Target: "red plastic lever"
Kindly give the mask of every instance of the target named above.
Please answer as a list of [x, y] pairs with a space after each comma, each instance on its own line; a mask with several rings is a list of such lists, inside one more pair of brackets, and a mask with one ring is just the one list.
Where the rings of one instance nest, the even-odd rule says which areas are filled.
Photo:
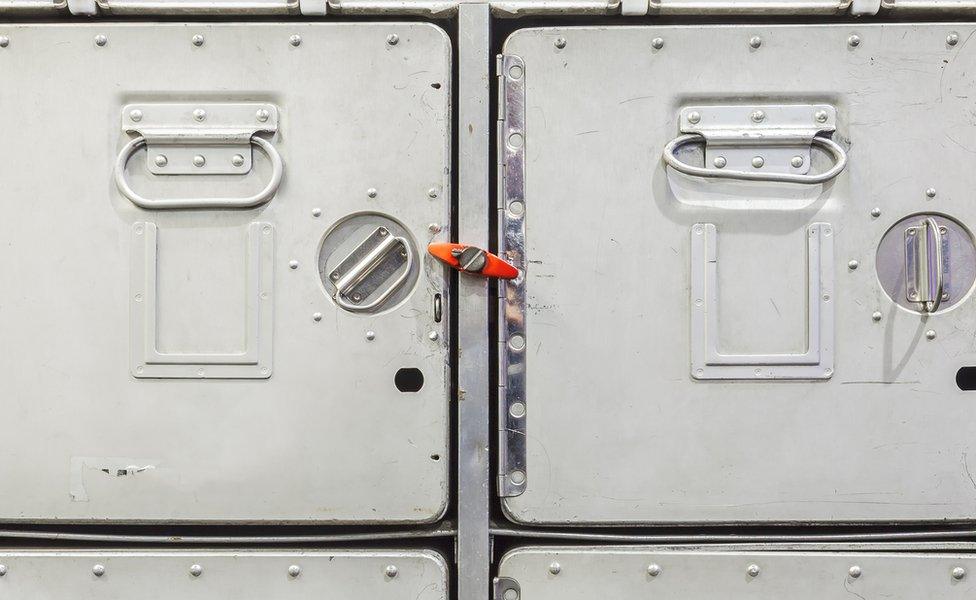
[[518, 275], [518, 269], [499, 257], [480, 248], [453, 243], [433, 243], [428, 245], [428, 252], [435, 258], [457, 270], [486, 277], [505, 279], [515, 279]]

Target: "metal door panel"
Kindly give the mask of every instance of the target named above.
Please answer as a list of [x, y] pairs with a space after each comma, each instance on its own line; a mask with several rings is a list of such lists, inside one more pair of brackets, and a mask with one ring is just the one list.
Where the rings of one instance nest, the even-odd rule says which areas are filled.
[[968, 598], [976, 588], [972, 574], [976, 568], [976, 556], [969, 552], [876, 552], [776, 550], [775, 545], [756, 549], [725, 548], [721, 549], [645, 547], [537, 547], [512, 550], [500, 562], [497, 599], [544, 600], [551, 599], [570, 600], [608, 596], [622, 600], [655, 597], [677, 600], [703, 600], [719, 597], [731, 600], [770, 600], [782, 598], [797, 600], [845, 600], [849, 598], [886, 598], [890, 600], [912, 600], [918, 598]]
[[[0, 28], [11, 44], [0, 53], [6, 83], [0, 91], [0, 120], [7, 141], [0, 147], [0, 179], [6, 201], [1, 227], [0, 276], [9, 292], [0, 306], [0, 406], [7, 416], [0, 428], [9, 450], [0, 468], [0, 521], [199, 521], [430, 522], [446, 508], [448, 473], [448, 300], [444, 270], [426, 260], [423, 248], [430, 239], [449, 240], [451, 44], [442, 29], [421, 23], [114, 24], [8, 25]], [[410, 276], [375, 311], [347, 311], [336, 305], [325, 268], [345, 257], [377, 223], [389, 228], [414, 265], [379, 265]], [[211, 131], [226, 137], [215, 146], [179, 146], [182, 138], [155, 129], [146, 151], [125, 154], [139, 127], [180, 111], [198, 105], [189, 134]], [[243, 115], [254, 122], [240, 124], [280, 156], [282, 167], [260, 152], [238, 157], [221, 145], [240, 141], [221, 119]], [[117, 158], [131, 193], [151, 202], [194, 197], [202, 208], [138, 206], [112, 180]], [[280, 168], [285, 172], [275, 195], [251, 207], [214, 207], [215, 199], [245, 198], [274, 181]], [[424, 379], [418, 392], [400, 392], [395, 381], [399, 369], [417, 369]], [[195, 147], [201, 154], [218, 174], [192, 175]], [[179, 165], [181, 175], [164, 174]]]
[[447, 569], [443, 558], [435, 552], [415, 550], [403, 551], [248, 551], [244, 550], [164, 551], [123, 550], [119, 551], [11, 551], [0, 552], [4, 572], [0, 580], [0, 592], [9, 597], [51, 600], [74, 599], [119, 599], [135, 597], [149, 599], [211, 599], [215, 598], [264, 599], [268, 598], [407, 599], [437, 600], [447, 598]]
[[[524, 217], [525, 277], [508, 286], [503, 300], [500, 488], [507, 515], [518, 522], [557, 524], [928, 521], [971, 519], [976, 509], [971, 461], [976, 430], [969, 393], [956, 387], [957, 369], [975, 363], [976, 310], [966, 288], [953, 292], [958, 303], [931, 316], [897, 306], [880, 285], [874, 262], [881, 237], [896, 223], [919, 212], [950, 216], [971, 228], [976, 222], [976, 208], [968, 199], [976, 178], [970, 166], [974, 145], [970, 103], [976, 46], [964, 43], [975, 30], [969, 23], [862, 25], [550, 28], [518, 30], [505, 44], [502, 89], [520, 59], [525, 112], [502, 117], [502, 234], [508, 257], [518, 259], [518, 222]], [[686, 106], [827, 104], [837, 109], [835, 140], [850, 155], [844, 172], [822, 185], [713, 181], [683, 177], [662, 162], [664, 147], [681, 134], [678, 114]], [[776, 360], [797, 362], [817, 331], [822, 334], [818, 366], [715, 367], [715, 374], [695, 366], [693, 312], [709, 304], [692, 296], [703, 272], [694, 257], [713, 256], [717, 246], [718, 328], [709, 332], [721, 353], [744, 355], [785, 353]], [[834, 254], [816, 276], [808, 237], [822, 223], [820, 257]], [[692, 238], [711, 224], [718, 233], [697, 256]], [[808, 279], [823, 286], [819, 305], [808, 289]], [[827, 158], [814, 152], [814, 168], [824, 170]]]

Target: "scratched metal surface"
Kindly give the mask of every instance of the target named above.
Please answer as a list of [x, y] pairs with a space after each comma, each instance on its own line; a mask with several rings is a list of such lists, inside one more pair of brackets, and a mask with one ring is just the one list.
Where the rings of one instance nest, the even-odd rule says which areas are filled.
[[[958, 390], [954, 374], [963, 365], [976, 365], [976, 310], [971, 299], [927, 319], [897, 306], [884, 294], [875, 274], [875, 249], [885, 231], [905, 216], [926, 211], [949, 214], [971, 228], [976, 224], [974, 153], [976, 42], [972, 23], [932, 24], [552, 28], [519, 30], [508, 39], [504, 50], [525, 60], [526, 97], [527, 397], [528, 487], [523, 494], [503, 501], [508, 516], [519, 522], [561, 524], [799, 522], [867, 522], [969, 520], [976, 512], [976, 427], [972, 394]], [[831, 103], [838, 109], [837, 140], [850, 150], [850, 166], [831, 184], [816, 187], [702, 182], [666, 173], [660, 157], [665, 144], [678, 135], [677, 115], [681, 105], [709, 103]], [[825, 382], [693, 381], [690, 375], [690, 232], [694, 223], [715, 223], [718, 230], [721, 350], [734, 353], [795, 352], [805, 347], [805, 227], [816, 221], [834, 226], [835, 373]], [[953, 47], [946, 39], [954, 31], [962, 41]], [[851, 34], [861, 37], [857, 48], [848, 44]]]
[[[1, 54], [0, 123], [7, 134], [0, 148], [0, 174], [6, 213], [0, 221], [0, 277], [7, 291], [0, 300], [0, 433], [7, 447], [0, 469], [0, 521], [117, 521], [389, 523], [431, 522], [441, 517], [448, 500], [448, 319], [434, 322], [433, 296], [447, 293], [443, 268], [424, 257], [431, 223], [446, 224], [450, 194], [450, 41], [439, 27], [417, 23], [114, 24], [0, 25], [10, 42]], [[284, 159], [285, 176], [277, 195], [264, 207], [246, 210], [141, 211], [117, 192], [111, 174], [118, 151], [129, 138], [121, 130], [122, 109], [128, 102], [272, 102], [280, 109], [281, 125], [272, 141]], [[250, 222], [268, 223], [274, 228], [273, 363], [269, 379], [136, 379], [130, 371], [129, 324], [130, 256], [134, 223], [146, 221], [158, 225], [159, 343], [166, 352], [230, 352], [242, 346], [244, 240]], [[344, 216], [365, 211], [381, 212], [400, 223], [418, 250], [419, 280], [406, 299], [374, 315], [340, 311], [325, 292], [315, 264], [325, 232]], [[154, 177], [146, 173], [144, 152], [130, 160], [129, 176], [140, 193], [166, 197], [254, 193], [268, 177], [267, 161], [255, 151], [255, 172], [247, 176]], [[419, 393], [400, 393], [393, 382], [400, 367], [419, 368], [426, 379]], [[190, 43], [193, 35], [205, 36], [201, 46]]]

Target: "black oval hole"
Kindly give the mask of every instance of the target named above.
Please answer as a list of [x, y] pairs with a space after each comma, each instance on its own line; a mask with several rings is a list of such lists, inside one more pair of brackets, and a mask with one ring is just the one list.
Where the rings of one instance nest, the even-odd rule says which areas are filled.
[[960, 390], [967, 391], [971, 391], [976, 390], [976, 367], [972, 366], [967, 366], [959, 369], [956, 374], [956, 384]]
[[435, 89], [439, 89], [441, 88], [441, 84], [439, 83], [433, 83], [432, 82], [431, 87]]
[[402, 392], [417, 392], [423, 387], [424, 379], [422, 372], [418, 369], [414, 368], [400, 368], [395, 375], [395, 384], [398, 390]]

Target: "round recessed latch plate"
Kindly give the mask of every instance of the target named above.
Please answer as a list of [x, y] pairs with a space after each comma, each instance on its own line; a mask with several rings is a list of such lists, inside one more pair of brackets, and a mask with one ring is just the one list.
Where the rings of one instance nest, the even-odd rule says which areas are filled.
[[377, 213], [357, 213], [341, 219], [328, 230], [321, 243], [318, 259], [318, 272], [326, 292], [339, 307], [350, 312], [377, 313], [395, 306], [409, 296], [419, 278], [421, 258], [414, 240], [403, 224], [389, 216]]
[[903, 218], [885, 233], [879, 244], [876, 256], [876, 271], [882, 288], [891, 300], [907, 310], [921, 314], [942, 312], [961, 302], [968, 296], [976, 282], [976, 245], [971, 230], [952, 217], [931, 213], [920, 213]]

